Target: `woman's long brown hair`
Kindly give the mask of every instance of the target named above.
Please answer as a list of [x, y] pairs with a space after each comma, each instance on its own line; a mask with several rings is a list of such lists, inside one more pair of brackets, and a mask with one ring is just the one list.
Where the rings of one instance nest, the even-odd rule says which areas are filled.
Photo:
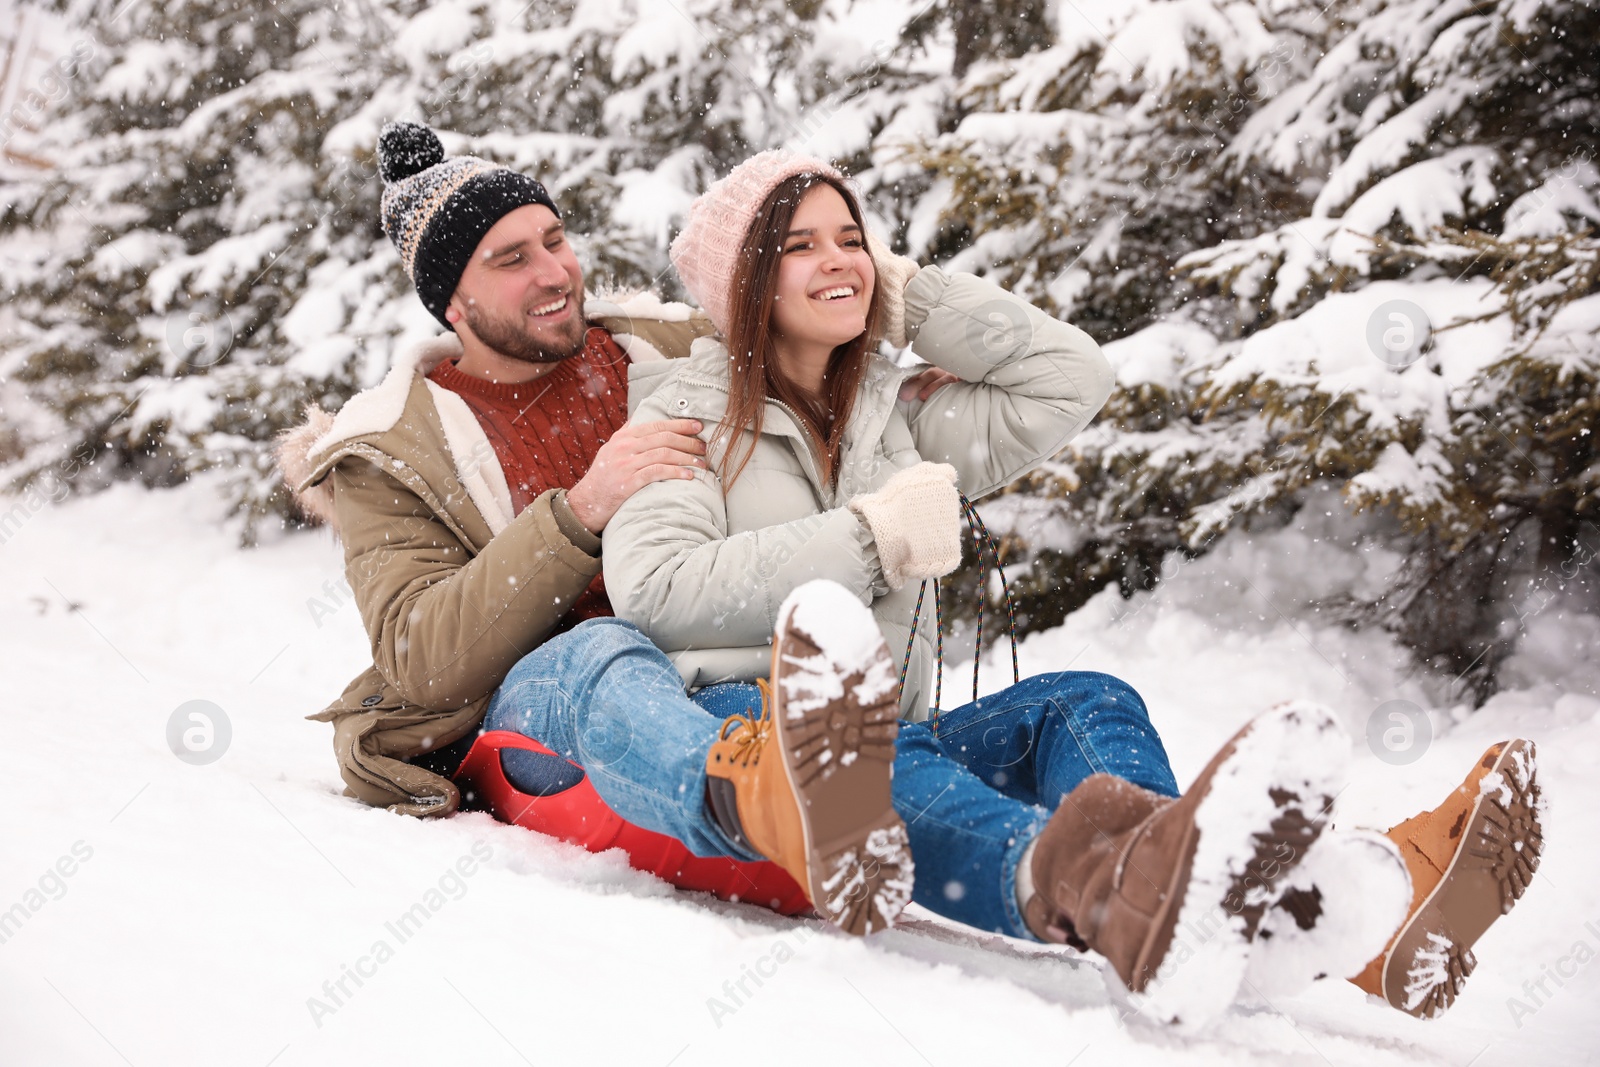
[[[780, 183], [766, 199], [745, 237], [733, 286], [728, 338], [731, 387], [727, 413], [712, 439], [726, 446], [719, 470], [727, 491], [753, 455], [762, 427], [766, 400], [778, 400], [797, 413], [819, 456], [824, 480], [831, 485], [836, 478], [844, 434], [865, 367], [881, 333], [882, 304], [879, 286], [875, 283], [862, 334], [834, 349], [824, 378], [825, 402], [814, 400], [782, 372], [776, 357], [772, 320], [778, 285], [779, 265], [792, 221], [804, 194], [823, 183], [839, 191], [865, 240], [866, 228], [858, 202], [849, 187], [828, 176], [813, 173], [794, 176]], [[735, 462], [733, 440], [740, 430], [751, 434], [748, 444]]]

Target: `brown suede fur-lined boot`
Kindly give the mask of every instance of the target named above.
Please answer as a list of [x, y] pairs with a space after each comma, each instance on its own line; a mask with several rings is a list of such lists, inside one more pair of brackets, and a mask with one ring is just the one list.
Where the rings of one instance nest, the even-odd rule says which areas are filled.
[[1106, 774], [1092, 775], [1066, 796], [1036, 841], [1031, 870], [1035, 891], [1025, 910], [1025, 920], [1040, 939], [1084, 944], [1106, 957], [1129, 992], [1143, 996], [1140, 1007], [1162, 1021], [1198, 1026], [1227, 1008], [1244, 978], [1251, 941], [1264, 911], [1276, 900], [1277, 886], [1321, 833], [1330, 799], [1337, 793], [1349, 748], [1349, 738], [1325, 709], [1291, 704], [1255, 719], [1223, 746], [1180, 799], [1166, 799]]

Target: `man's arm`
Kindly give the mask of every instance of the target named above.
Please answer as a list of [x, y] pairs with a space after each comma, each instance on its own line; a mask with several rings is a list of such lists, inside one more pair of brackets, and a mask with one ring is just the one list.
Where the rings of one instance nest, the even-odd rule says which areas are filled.
[[599, 539], [568, 519], [564, 526], [557, 516], [562, 506], [553, 490], [535, 499], [475, 557], [427, 505], [401, 482], [360, 458], [343, 460], [329, 475], [338, 526], [345, 545], [347, 575], [371, 642], [376, 666], [407, 701], [432, 710], [460, 707], [492, 692], [519, 659], [543, 642], [600, 570]]
[[591, 467], [567, 495], [571, 513], [584, 527], [598, 537], [623, 503], [641, 488], [654, 482], [692, 477], [697, 469], [705, 468], [706, 445], [695, 436], [703, 429], [700, 421], [690, 419], [667, 419], [644, 422], [629, 422], [619, 429], [598, 451]]
[[600, 571], [600, 532], [623, 501], [651, 481], [690, 477], [694, 467], [704, 468], [704, 444], [690, 435], [701, 428], [690, 419], [626, 425], [600, 448], [589, 471], [570, 492], [550, 491], [535, 499], [475, 557], [426, 504], [397, 479], [356, 456], [342, 461], [329, 475], [338, 527], [346, 548], [346, 571], [371, 642], [376, 666], [407, 701], [429, 709], [455, 709], [492, 692], [518, 660], [545, 640]]

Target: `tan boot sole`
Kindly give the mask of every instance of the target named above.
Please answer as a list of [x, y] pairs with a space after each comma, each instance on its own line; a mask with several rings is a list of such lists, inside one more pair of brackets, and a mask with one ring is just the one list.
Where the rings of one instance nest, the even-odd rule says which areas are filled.
[[[892, 699], [866, 707], [849, 698], [815, 708], [798, 707], [807, 701], [791, 701], [780, 678], [795, 671], [794, 665], [776, 662], [790, 632], [793, 611], [781, 610], [774, 637], [772, 712], [784, 770], [797, 801], [803, 830], [808, 895], [821, 917], [850, 934], [863, 936], [890, 926], [911, 898], [913, 865], [905, 826], [891, 804], [892, 768], [898, 731], [898, 700]], [[860, 672], [844, 679], [847, 694], [862, 681]], [[797, 629], [794, 634], [815, 647], [815, 642]]]
[[1419, 1018], [1434, 1018], [1449, 1009], [1477, 964], [1471, 948], [1497, 919], [1509, 911], [1524, 894], [1539, 863], [1542, 841], [1534, 744], [1520, 739], [1507, 745], [1484, 781], [1499, 783], [1483, 789], [1469, 812], [1460, 845], [1439, 883], [1405, 922], [1382, 963], [1383, 998], [1393, 1007]]

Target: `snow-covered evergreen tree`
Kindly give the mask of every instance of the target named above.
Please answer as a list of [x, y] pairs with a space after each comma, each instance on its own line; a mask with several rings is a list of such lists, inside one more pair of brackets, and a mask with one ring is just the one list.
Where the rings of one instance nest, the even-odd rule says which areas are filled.
[[373, 0], [335, 6], [292, 0], [265, 7], [200, 0], [147, 0], [114, 17], [112, 9], [72, 12], [93, 30], [93, 48], [70, 95], [28, 149], [54, 162], [54, 170], [0, 184], [0, 269], [18, 332], [0, 351], [0, 378], [24, 391], [7, 405], [48, 414], [46, 421], [8, 416], [12, 450], [25, 452], [7, 482], [60, 472], [64, 456], [97, 455], [95, 465], [71, 464], [79, 485], [132, 474], [159, 486], [211, 467], [231, 471], [234, 500], [257, 517], [287, 511], [265, 444], [313, 399], [331, 408], [382, 375], [398, 342], [438, 330], [410, 290], [378, 222], [377, 130], [400, 117], [435, 125], [451, 153], [475, 152], [545, 180], [580, 240], [591, 286], [672, 285], [665, 249], [685, 208], [704, 186], [754, 151], [784, 143], [848, 161], [863, 160], [872, 138], [930, 73], [925, 52], [897, 60], [903, 19], [856, 11], [846, 0], [817, 3], [614, 0], [456, 0], [442, 4]]
[[[901, 251], [994, 277], [1106, 342], [1120, 383], [1105, 416], [1068, 453], [986, 510], [1005, 536], [1027, 627], [1048, 626], [1111, 582], [1131, 593], [1245, 524], [1278, 521], [1327, 484], [1390, 524], [1383, 542], [1407, 562], [1393, 589], [1328, 603], [1342, 617], [1392, 625], [1427, 659], [1486, 694], [1526, 606], [1590, 580], [1600, 540], [1594, 443], [1600, 154], [1594, 5], [1573, 0], [1136, 0], [1107, 6], [1009, 0], [981, 6], [945, 0], [676, 0], [358, 0], [245, 7], [208, 0], [60, 0], [89, 45], [39, 134], [15, 144], [54, 169], [0, 175], [0, 269], [11, 336], [0, 343], [0, 477], [169, 483], [210, 467], [229, 471], [234, 501], [256, 516], [286, 514], [266, 446], [313, 399], [331, 409], [384, 372], [397, 345], [438, 328], [414, 298], [377, 220], [376, 132], [392, 118], [428, 121], [448, 148], [518, 166], [546, 181], [578, 234], [591, 287], [653, 285], [677, 296], [665, 248], [692, 196], [751, 152], [783, 143], [835, 159], [857, 175], [874, 220]], [[951, 608], [976, 603], [976, 571], [948, 583]]]
[[[33, 180], [10, 183], [0, 201], [9, 304], [21, 323], [0, 364], [0, 375], [24, 385], [32, 401], [58, 417], [57, 431], [29, 449], [22, 475], [55, 471], [62, 455], [94, 451], [99, 479], [135, 474], [153, 484], [171, 483], [208, 466], [231, 468], [239, 501], [260, 508], [273, 496], [265, 440], [304, 405], [382, 367], [384, 350], [361, 351], [361, 339], [394, 331], [402, 284], [374, 237], [378, 191], [370, 156], [333, 151], [329, 134], [402, 72], [368, 52], [385, 31], [370, 9], [361, 18], [307, 1], [262, 7], [180, 1], [92, 11], [83, 28], [95, 45], [69, 100], [55, 115], [32, 150], [56, 165]], [[416, 77], [415, 100], [442, 82], [443, 63]]]
[[[1148, 139], [1130, 159], [1149, 166], [1174, 142], [1200, 147], [1192, 131], [1209, 118], [1222, 142], [1152, 191], [1137, 225], [1159, 235], [1135, 246], [1094, 185], [1104, 166], [1075, 167], [1066, 147], [1009, 226], [990, 227], [972, 247], [1009, 242], [1023, 250], [1010, 281], [1035, 288], [1035, 263], [1081, 252], [1078, 264], [1054, 277], [1056, 303], [1113, 338], [1127, 325], [1157, 320], [1112, 348], [1121, 386], [1101, 424], [1078, 442], [1065, 464], [1023, 486], [1034, 522], [1054, 515], [1065, 533], [1053, 543], [1023, 537], [1036, 565], [1022, 583], [1031, 622], [1047, 625], [1106, 582], [1147, 589], [1168, 553], [1201, 553], [1232, 528], [1292, 513], [1314, 482], [1337, 484], [1355, 509], [1374, 508], [1396, 523], [1387, 544], [1405, 557], [1399, 580], [1379, 595], [1330, 603], [1340, 617], [1394, 626], [1423, 658], [1486, 697], [1528, 601], [1573, 591], [1594, 607], [1597, 582], [1586, 564], [1600, 547], [1600, 468], [1591, 431], [1600, 358], [1600, 289], [1596, 269], [1600, 135], [1594, 50], [1600, 19], [1594, 6], [1565, 0], [1401, 0], [1389, 4], [1333, 4], [1319, 16], [1280, 6], [1227, 49], [1203, 30], [1224, 15], [1198, 3], [1167, 96], [1096, 103], [1062, 121], [1082, 129], [1087, 151]], [[1086, 223], [1038, 230], [1049, 196], [1061, 188]], [[1010, 181], [999, 167], [983, 173], [998, 213]], [[1096, 220], [1111, 233], [1102, 243], [1084, 240]], [[1198, 101], [1203, 121], [1183, 126]]]

